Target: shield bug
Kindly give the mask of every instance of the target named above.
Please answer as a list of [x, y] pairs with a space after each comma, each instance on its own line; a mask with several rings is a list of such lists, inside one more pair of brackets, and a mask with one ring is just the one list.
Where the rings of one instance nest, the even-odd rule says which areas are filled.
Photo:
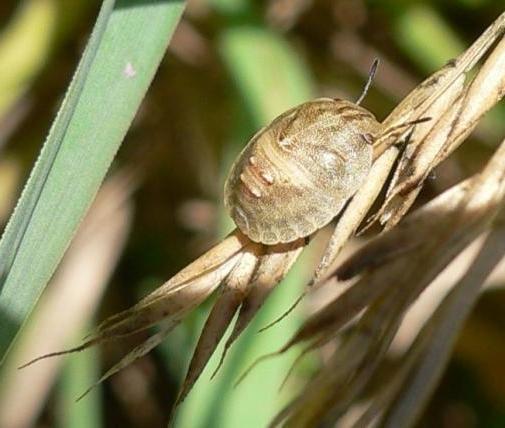
[[[306, 102], [283, 113], [254, 135], [235, 161], [225, 184], [224, 204], [227, 210], [240, 230], [253, 241], [269, 245], [291, 242], [299, 238], [307, 237], [330, 222], [334, 218], [367, 178], [373, 161], [385, 148], [375, 144], [380, 137], [390, 133], [392, 129], [385, 129], [368, 110], [360, 106], [373, 78], [378, 62], [375, 61], [362, 94], [356, 103], [340, 99], [322, 98]], [[402, 130], [407, 126], [427, 119], [395, 126], [395, 131]]]

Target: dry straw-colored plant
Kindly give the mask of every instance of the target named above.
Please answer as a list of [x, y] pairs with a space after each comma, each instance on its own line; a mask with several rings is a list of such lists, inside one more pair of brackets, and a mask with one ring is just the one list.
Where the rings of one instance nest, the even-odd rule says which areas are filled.
[[[389, 128], [431, 117], [399, 136], [383, 135], [384, 152], [374, 163], [366, 182], [350, 201], [338, 219], [324, 256], [315, 272], [312, 283], [315, 287], [336, 279], [347, 279], [360, 275], [359, 279], [336, 298], [305, 321], [296, 333], [277, 353], [281, 353], [297, 344], [305, 344], [303, 354], [338, 338], [340, 343], [327, 363], [298, 396], [277, 415], [271, 425], [306, 427], [339, 421], [361, 395], [373, 376], [381, 370], [385, 355], [408, 309], [439, 274], [467, 247], [483, 235], [479, 251], [463, 276], [443, 300], [402, 359], [402, 363], [390, 381], [372, 395], [354, 426], [358, 427], [379, 424], [393, 427], [413, 425], [442, 371], [460, 326], [476, 300], [482, 283], [505, 254], [505, 234], [502, 205], [505, 194], [505, 140], [482, 171], [443, 193], [400, 222], [414, 202], [430, 172], [457, 148], [473, 130], [481, 118], [505, 94], [505, 14], [502, 14], [469, 49], [419, 85], [392, 112], [382, 124]], [[100, 382], [157, 346], [182, 319], [219, 287], [219, 293], [203, 329], [177, 401], [183, 400], [201, 373], [237, 312], [238, 318], [226, 343], [224, 353], [246, 328], [274, 288], [285, 276], [309, 241], [303, 238], [290, 243], [267, 246], [253, 242], [236, 229], [225, 239], [134, 306], [105, 320], [83, 345], [70, 350], [47, 355], [40, 358], [82, 350], [95, 344], [129, 335], [159, 324], [161, 329], [105, 373]], [[356, 233], [394, 168], [394, 172], [381, 207], [371, 220], [384, 226], [385, 232], [369, 242], [337, 268], [331, 267], [343, 246]], [[469, 73], [484, 56], [486, 61], [469, 78]]]

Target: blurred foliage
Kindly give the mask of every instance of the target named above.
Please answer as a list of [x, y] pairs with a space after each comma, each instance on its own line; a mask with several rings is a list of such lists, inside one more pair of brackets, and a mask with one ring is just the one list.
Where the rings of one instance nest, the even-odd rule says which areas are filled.
[[[341, 96], [357, 99], [374, 55], [390, 62], [396, 72], [414, 85], [464, 48], [504, 9], [502, 0], [397, 1], [362, 0], [199, 0], [191, 1], [159, 71], [112, 168], [135, 167], [143, 178], [135, 197], [136, 216], [132, 234], [97, 316], [101, 318], [134, 303], [208, 248], [233, 227], [222, 211], [222, 181], [231, 160], [254, 132], [287, 107], [313, 96]], [[4, 226], [13, 204], [41, 146], [97, 15], [99, 1], [43, 0], [6, 0], [0, 4], [0, 225]], [[68, 396], [93, 381], [95, 368], [83, 356], [68, 357], [69, 363], [43, 409], [36, 426], [86, 426], [75, 421], [104, 421], [103, 426], [142, 427], [166, 426], [170, 409], [208, 307], [202, 306], [161, 347], [105, 384], [100, 402], [78, 403], [72, 411], [61, 414], [61, 407], [74, 406]], [[265, 335], [255, 336], [256, 329], [275, 317], [291, 304], [313, 264], [314, 254], [309, 254], [288, 278], [225, 363], [219, 376], [210, 383], [205, 373], [183, 408], [175, 426], [236, 426], [238, 419], [259, 427], [278, 406], [273, 394], [292, 360], [288, 358], [246, 380], [244, 388], [233, 390], [229, 387], [246, 364], [260, 352], [275, 350], [303, 313], [303, 308]], [[499, 373], [503, 373], [503, 336], [505, 292], [499, 288], [483, 297], [462, 334], [452, 362], [419, 426], [497, 427], [505, 424], [505, 394]], [[421, 203], [479, 168], [505, 130], [504, 108], [496, 109], [466, 144], [437, 170], [437, 179], [429, 181], [420, 198]], [[377, 83], [364, 102], [381, 119], [405, 93], [399, 80], [388, 81], [379, 68]], [[342, 33], [352, 33], [365, 49], [354, 62], [343, 61], [335, 48]], [[102, 348], [102, 367], [110, 367], [135, 342], [131, 339]], [[311, 374], [310, 367], [301, 368], [287, 393]], [[272, 400], [267, 410], [255, 398], [264, 396]], [[382, 79], [392, 90], [382, 90]]]

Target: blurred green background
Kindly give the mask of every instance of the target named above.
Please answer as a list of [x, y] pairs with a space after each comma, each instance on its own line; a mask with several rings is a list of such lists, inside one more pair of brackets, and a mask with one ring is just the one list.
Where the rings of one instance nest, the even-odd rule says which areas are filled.
[[[116, 207], [94, 222], [108, 231], [124, 217], [124, 225], [104, 245], [111, 245], [111, 257], [104, 262], [111, 275], [103, 274], [95, 282], [73, 281], [82, 274], [75, 262], [69, 273], [55, 277], [31, 318], [38, 334], [28, 331], [0, 372], [0, 428], [41, 427], [166, 427], [172, 404], [210, 303], [198, 308], [157, 350], [115, 376], [77, 405], [73, 400], [140, 339], [136, 337], [58, 360], [54, 366], [19, 372], [14, 367], [42, 352], [34, 343], [54, 343], [57, 349], [77, 342], [95, 321], [130, 306], [220, 239], [233, 227], [222, 208], [222, 184], [229, 164], [254, 132], [288, 107], [317, 96], [343, 97], [352, 100], [358, 98], [374, 57], [382, 60], [375, 82], [364, 103], [380, 119], [421, 80], [463, 50], [503, 11], [503, 0], [392, 1], [366, 0], [190, 0], [159, 70], [110, 171], [108, 182], [124, 180], [105, 195], [107, 200], [119, 199]], [[0, 230], [5, 226], [63, 96], [101, 6], [99, 0], [7, 0], [0, 3]], [[324, 357], [323, 353], [301, 365], [288, 389], [276, 392], [294, 354], [272, 361], [252, 373], [238, 389], [231, 388], [234, 380], [255, 357], [278, 348], [316, 302], [309, 302], [276, 327], [258, 336], [255, 331], [283, 312], [298, 295], [313, 269], [320, 244], [316, 242], [270, 299], [246, 334], [239, 340], [216, 379], [208, 381], [217, 362], [215, 357], [177, 414], [174, 422], [177, 427], [261, 427], [298, 389]], [[419, 426], [462, 427], [505, 427], [505, 344], [503, 333], [505, 327], [503, 280], [498, 277], [492, 290], [486, 292], [460, 337], [453, 359]], [[421, 203], [479, 169], [505, 133], [505, 110], [503, 105], [494, 109], [459, 151], [440, 167], [419, 198]], [[88, 292], [93, 295], [85, 308], [79, 307]], [[78, 312], [78, 319], [71, 325], [67, 319]], [[93, 256], [86, 269], [94, 270]]]

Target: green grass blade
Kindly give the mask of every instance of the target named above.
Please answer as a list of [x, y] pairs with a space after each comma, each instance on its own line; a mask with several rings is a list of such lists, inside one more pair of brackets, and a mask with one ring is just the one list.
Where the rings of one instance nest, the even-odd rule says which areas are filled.
[[[80, 353], [69, 359], [63, 371], [57, 397], [59, 410], [58, 415], [58, 426], [62, 428], [99, 428], [103, 426], [102, 415], [102, 389], [100, 385], [95, 389], [83, 400], [76, 405], [75, 400], [92, 384], [98, 380], [100, 371], [99, 357], [97, 348], [93, 348], [88, 352]], [[76, 341], [86, 333], [84, 332], [76, 337]]]
[[168, 0], [153, 2], [142, 0], [105, 0], [90, 39], [76, 73], [15, 211], [0, 242], [0, 360], [2, 360], [24, 321], [56, 268], [79, 223], [93, 199], [151, 81], [184, 8], [184, 0]]
[[4, 287], [13, 264], [41, 193], [62, 143], [75, 109], [92, 62], [96, 55], [99, 43], [102, 38], [115, 1], [106, 0], [103, 5], [87, 47], [61, 107], [50, 131], [49, 135], [29, 180], [24, 190], [15, 212], [8, 224], [0, 244], [0, 290]]
[[446, 63], [449, 58], [454, 58], [465, 50], [465, 45], [453, 29], [434, 8], [423, 4], [419, 4], [409, 8], [403, 13], [401, 13], [396, 21], [394, 29], [396, 39], [405, 53], [425, 72], [430, 73], [442, 66]]
[[307, 69], [289, 43], [273, 32], [251, 25], [231, 27], [219, 37], [220, 48], [223, 58], [251, 116], [256, 127], [264, 126], [275, 117], [291, 107], [304, 101], [311, 99], [314, 89]]

